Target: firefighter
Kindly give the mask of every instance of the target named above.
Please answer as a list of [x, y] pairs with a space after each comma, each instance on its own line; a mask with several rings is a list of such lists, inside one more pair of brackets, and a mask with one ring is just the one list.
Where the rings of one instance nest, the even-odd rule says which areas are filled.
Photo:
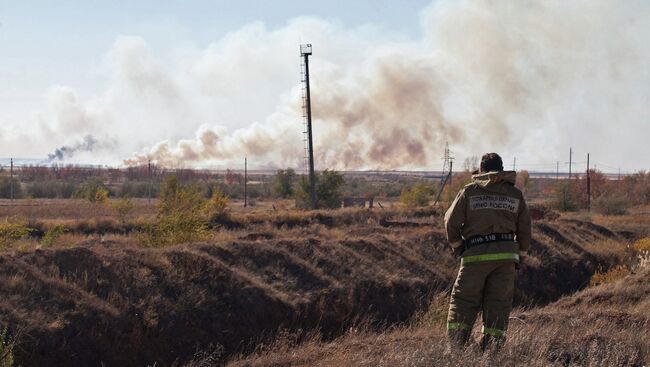
[[500, 346], [504, 341], [512, 304], [517, 269], [530, 245], [531, 239], [531, 220], [522, 192], [515, 187], [516, 171], [504, 171], [501, 157], [495, 153], [486, 153], [481, 159], [480, 172], [472, 176], [473, 182], [465, 186], [458, 194], [445, 215], [444, 221], [448, 240], [454, 253], [461, 258], [461, 263], [451, 296], [447, 321], [448, 336], [451, 350], [457, 350], [468, 344], [474, 322], [479, 311], [482, 311], [483, 335], [481, 346], [484, 351], [489, 345]]

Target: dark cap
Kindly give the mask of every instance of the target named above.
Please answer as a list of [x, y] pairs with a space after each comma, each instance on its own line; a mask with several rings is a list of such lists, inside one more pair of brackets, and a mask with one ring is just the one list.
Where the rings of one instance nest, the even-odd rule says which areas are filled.
[[503, 171], [503, 163], [501, 157], [496, 153], [487, 153], [482, 156], [480, 166], [480, 171], [482, 172]]

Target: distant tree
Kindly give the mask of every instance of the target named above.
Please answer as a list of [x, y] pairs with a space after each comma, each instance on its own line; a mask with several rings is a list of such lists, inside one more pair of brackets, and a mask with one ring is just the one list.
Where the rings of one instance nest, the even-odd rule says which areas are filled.
[[593, 198], [597, 198], [601, 196], [607, 189], [608, 181], [604, 174], [600, 171], [593, 169], [591, 169], [589, 173], [590, 177], [591, 194]]
[[244, 178], [242, 174], [236, 173], [229, 169], [227, 169], [225, 174], [224, 175], [224, 183], [228, 185], [239, 184], [243, 184], [244, 180]]
[[13, 198], [19, 198], [23, 196], [21, 184], [18, 178], [14, 177], [12, 178], [8, 176], [0, 176], [0, 197], [5, 198], [11, 198], [12, 183], [13, 185]]
[[471, 171], [471, 162], [469, 156], [467, 159], [466, 157], [463, 163], [463, 167], [465, 171]]
[[479, 160], [479, 156], [470, 156], [472, 157], [467, 157], [463, 162], [463, 167], [465, 171], [470, 172], [471, 172], [478, 169]]
[[555, 192], [553, 206], [560, 211], [576, 211], [580, 209], [581, 198], [581, 194], [578, 180], [570, 179], [565, 180], [560, 180], [555, 187]]
[[286, 198], [291, 197], [294, 193], [294, 184], [296, 177], [296, 172], [290, 168], [282, 171], [282, 169], [277, 170], [276, 175], [273, 181], [272, 192], [275, 197]]
[[[316, 173], [316, 188], [317, 204], [318, 208], [327, 208], [331, 209], [340, 207], [343, 196], [343, 187], [345, 183], [343, 175], [335, 171], [326, 170], [321, 173]], [[305, 209], [311, 207], [309, 180], [304, 176], [300, 181], [297, 189], [294, 195], [296, 202], [296, 207]]]
[[102, 181], [98, 179], [90, 179], [85, 182], [78, 190], [75, 196], [81, 198], [85, 199], [92, 203], [105, 203], [109, 196], [109, 191], [104, 185]]
[[474, 171], [479, 169], [479, 162], [480, 160], [478, 156], [472, 156], [471, 159], [471, 170]]
[[318, 205], [321, 208], [336, 208], [340, 207], [343, 196], [343, 186], [345, 182], [343, 175], [335, 171], [325, 170], [320, 176], [317, 182], [316, 189]]

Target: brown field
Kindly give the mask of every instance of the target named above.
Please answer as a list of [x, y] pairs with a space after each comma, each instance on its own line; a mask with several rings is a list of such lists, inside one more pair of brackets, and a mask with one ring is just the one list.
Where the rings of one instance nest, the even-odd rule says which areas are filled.
[[[137, 239], [140, 221], [156, 214], [146, 200], [138, 201], [127, 223], [120, 223], [108, 207], [78, 201], [45, 201], [24, 201], [9, 211], [0, 205], [6, 223], [22, 216], [34, 230], [30, 236], [5, 245], [0, 255], [0, 321], [17, 340], [13, 353], [17, 365], [168, 365], [189, 364], [218, 365], [228, 362], [237, 365], [426, 365], [433, 360], [438, 364], [481, 363], [488, 358], [473, 351], [453, 358], [442, 356], [445, 300], [458, 263], [447, 250], [438, 209], [401, 210], [394, 206], [385, 210], [347, 209], [332, 211], [302, 212], [284, 209], [281, 201], [240, 210], [236, 202], [228, 225], [212, 229], [201, 241], [158, 248], [141, 247]], [[648, 324], [641, 311], [648, 310], [647, 290], [632, 283], [647, 281], [648, 273], [638, 272], [622, 283], [611, 283], [630, 272], [607, 272], [618, 264], [633, 264], [636, 254], [629, 244], [646, 233], [650, 218], [642, 209], [624, 218], [558, 214], [537, 210], [531, 261], [520, 271], [516, 300], [517, 310], [504, 356], [522, 362], [539, 360], [538, 364], [593, 365], [598, 357], [634, 366], [648, 359], [648, 340], [635, 330]], [[45, 246], [45, 234], [55, 225], [63, 226], [66, 232]], [[589, 286], [597, 272], [604, 284], [564, 298]]]
[[[476, 344], [459, 355], [445, 353], [445, 322], [438, 311], [424, 315], [416, 324], [377, 333], [365, 330], [351, 330], [344, 336], [332, 342], [326, 342], [315, 336], [298, 345], [290, 338], [279, 338], [276, 343], [250, 356], [231, 362], [232, 366], [244, 367], [263, 366], [500, 366], [645, 366], [649, 363], [650, 343], [650, 269], [647, 268], [617, 281], [590, 288], [543, 307], [532, 309], [517, 309], [512, 315], [507, 341], [499, 353], [480, 353]], [[473, 336], [477, 344], [480, 337], [479, 329], [475, 328]], [[198, 358], [192, 365], [199, 365], [202, 359]]]

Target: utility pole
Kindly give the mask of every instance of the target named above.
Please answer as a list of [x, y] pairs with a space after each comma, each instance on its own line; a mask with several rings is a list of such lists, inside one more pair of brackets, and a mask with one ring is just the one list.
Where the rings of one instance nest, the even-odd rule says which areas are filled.
[[513, 162], [513, 171], [516, 171], [516, 157], [514, 157]]
[[568, 177], [570, 181], [571, 178], [572, 168], [572, 148], [570, 148], [570, 152], [569, 165], [569, 173]]
[[14, 185], [13, 176], [14, 178], [13, 171], [14, 166], [13, 162], [13, 158], [10, 158], [10, 198], [12, 202], [14, 198]]
[[620, 181], [621, 177], [621, 171], [619, 166], [618, 171], [618, 175], [617, 180]]
[[451, 156], [448, 141], [445, 144], [445, 146], [443, 158], [443, 167], [441, 175], [441, 184], [443, 184], [447, 177], [447, 175], [445, 175], [445, 173], [449, 165], [449, 161]]
[[452, 183], [453, 165], [453, 158], [450, 157], [449, 164], [449, 182], [450, 188]]
[[244, 207], [247, 207], [248, 202], [247, 199], [247, 157], [245, 157], [245, 163], [244, 182]]
[[559, 161], [556, 161], [556, 180], [559, 180]]
[[590, 210], [591, 187], [590, 184], [590, 155], [588, 152], [587, 157], [587, 208], [589, 212]]
[[300, 49], [301, 55], [304, 59], [304, 79], [305, 91], [304, 100], [306, 116], [308, 140], [309, 168], [310, 190], [311, 205], [312, 209], [317, 209], [316, 186], [316, 181], [314, 163], [313, 143], [312, 126], [311, 101], [310, 94], [309, 60], [308, 56], [312, 55], [312, 44], [301, 44]]
[[151, 161], [149, 158], [148, 163], [148, 194], [147, 192], [148, 200], [148, 205], [152, 204], [151, 203], [151, 198], [152, 184], [151, 165]]
[[451, 188], [451, 181], [453, 165], [453, 158], [450, 157], [449, 162], [449, 173], [443, 177], [445, 178], [444, 179], [441, 185], [435, 200], [434, 203], [434, 207], [439, 201], [442, 193], [447, 182], [448, 180]]

